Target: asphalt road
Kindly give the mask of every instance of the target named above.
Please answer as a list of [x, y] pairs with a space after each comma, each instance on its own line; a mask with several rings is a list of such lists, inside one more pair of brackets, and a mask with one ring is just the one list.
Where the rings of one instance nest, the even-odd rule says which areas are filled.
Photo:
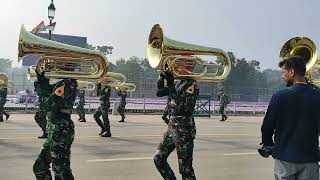
[[[76, 136], [72, 148], [72, 153], [71, 166], [76, 180], [99, 180], [103, 179], [114, 180], [162, 180], [153, 163], [152, 157], [155, 151], [157, 144], [166, 128], [159, 115], [132, 115], [128, 114], [126, 119], [127, 123], [119, 123], [120, 116], [114, 116], [110, 115], [111, 122], [112, 138], [102, 138], [97, 135], [100, 130], [91, 115], [87, 115], [87, 123], [82, 123], [75, 121], [76, 128]], [[273, 179], [273, 162], [271, 158], [265, 159], [259, 156], [256, 150], [259, 146], [260, 138], [260, 127], [263, 116], [237, 116], [231, 117], [225, 122], [219, 122], [219, 116], [208, 118], [196, 118], [197, 130], [197, 136], [195, 141], [194, 158], [194, 168], [198, 180], [268, 180]], [[32, 166], [37, 156], [44, 141], [35, 138], [42, 133], [33, 119], [33, 114], [12, 114], [7, 122], [0, 123], [0, 179], [7, 180], [35, 180], [32, 170]], [[169, 158], [169, 162], [175, 173], [178, 179], [181, 179], [178, 168], [176, 152], [174, 151]], [[77, 116], [72, 117], [76, 121]]]

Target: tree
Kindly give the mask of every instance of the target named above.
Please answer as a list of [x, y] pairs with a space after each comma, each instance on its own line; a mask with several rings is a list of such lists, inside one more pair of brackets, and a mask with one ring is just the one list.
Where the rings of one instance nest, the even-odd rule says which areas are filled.
[[12, 67], [12, 60], [5, 58], [0, 58], [0, 72], [7, 73], [9, 73]]

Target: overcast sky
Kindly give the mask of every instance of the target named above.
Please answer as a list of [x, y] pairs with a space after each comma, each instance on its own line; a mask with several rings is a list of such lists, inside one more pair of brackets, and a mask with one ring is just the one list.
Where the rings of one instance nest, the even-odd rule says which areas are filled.
[[[312, 39], [318, 46], [320, 41], [320, 31], [319, 16], [320, 0], [206, 0], [163, 0], [159, 1], [151, 0], [54, 0], [56, 11], [55, 21], [57, 22], [54, 33], [60, 34], [84, 36], [88, 38], [88, 43], [95, 45], [111, 45], [115, 47], [113, 54], [108, 56], [109, 61], [114, 61], [122, 57], [127, 58], [131, 56], [146, 57], [147, 38], [151, 28], [156, 23], [160, 23], [165, 31], [165, 35], [173, 39], [190, 43], [218, 48], [234, 52], [237, 58], [242, 58], [260, 60], [262, 68], [277, 68], [279, 50], [288, 39], [295, 36], [306, 36]], [[50, 0], [2, 0], [0, 8], [0, 22], [1, 26], [0, 37], [0, 57], [11, 58], [17, 66], [17, 47], [20, 25], [24, 24], [29, 31], [42, 20], [48, 25], [47, 10]]]

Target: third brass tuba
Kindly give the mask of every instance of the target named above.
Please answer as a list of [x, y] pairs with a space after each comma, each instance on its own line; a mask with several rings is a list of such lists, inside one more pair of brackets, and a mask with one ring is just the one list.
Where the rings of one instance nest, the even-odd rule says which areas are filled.
[[305, 61], [306, 65], [306, 76], [309, 82], [310, 82], [316, 85], [320, 86], [320, 62], [318, 58], [316, 45], [315, 44], [312, 40], [306, 37], [295, 37], [290, 39], [285, 43], [281, 49], [280, 54], [280, 61], [288, 57], [295, 56], [299, 56]]
[[[229, 74], [231, 69], [231, 63], [229, 57], [227, 53], [220, 49], [214, 48], [195, 45], [177, 41], [165, 37], [162, 29], [159, 24], [153, 25], [153, 27], [149, 35], [148, 42], [147, 53], [150, 66], [154, 68], [159, 67], [160, 71], [164, 71], [168, 70], [172, 72], [176, 78], [181, 79], [194, 79], [201, 82], [221, 82], [225, 80]], [[223, 61], [222, 71], [221, 75], [217, 75], [217, 73], [213, 73], [208, 71], [209, 68], [217, 65], [209, 63], [199, 57], [199, 55], [220, 57]], [[203, 66], [204, 68], [202, 72], [196, 73], [192, 71], [195, 66]]]

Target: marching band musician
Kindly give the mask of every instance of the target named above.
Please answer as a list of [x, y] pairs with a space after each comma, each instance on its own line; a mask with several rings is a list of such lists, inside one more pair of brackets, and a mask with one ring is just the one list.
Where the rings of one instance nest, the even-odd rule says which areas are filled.
[[[111, 88], [109, 86], [105, 86], [102, 90], [101, 84], [100, 82], [97, 86], [97, 96], [100, 96], [100, 106], [96, 111], [94, 114], [94, 118], [97, 123], [101, 128], [101, 132], [98, 134], [102, 137], [111, 137], [110, 124], [108, 117], [108, 113], [110, 106], [110, 100], [109, 100], [111, 92]], [[100, 116], [102, 116], [103, 122], [101, 121]]]
[[126, 99], [127, 94], [125, 90], [121, 90], [121, 88], [118, 92], [118, 94], [121, 98], [120, 103], [117, 110], [118, 112], [121, 116], [121, 120], [117, 122], [124, 122], [125, 117], [125, 113]]
[[50, 163], [52, 163], [52, 169], [54, 173], [55, 180], [72, 180], [74, 179], [70, 165], [71, 146], [73, 142], [75, 133], [74, 128], [74, 124], [71, 118], [72, 108], [76, 98], [77, 84], [76, 80], [67, 78], [59, 81], [51, 85], [49, 84], [49, 80], [45, 78], [43, 71], [40, 75], [37, 71], [37, 78], [41, 89], [47, 91], [51, 92], [46, 100], [46, 104], [48, 105], [47, 120], [47, 129], [48, 137], [44, 143], [40, 153], [37, 158], [33, 166], [33, 170], [37, 180], [52, 179], [50, 168]]
[[34, 83], [35, 92], [36, 92], [39, 98], [38, 99], [39, 107], [36, 112], [34, 118], [36, 122], [42, 130], [43, 134], [37, 138], [42, 139], [48, 138], [47, 137], [46, 129], [47, 121], [46, 117], [47, 113], [46, 100], [48, 97], [50, 93], [47, 89], [41, 89], [40, 84], [38, 80], [35, 80]]
[[5, 87], [3, 88], [1, 88], [0, 91], [0, 122], [3, 122], [3, 115], [7, 116], [6, 117], [6, 121], [7, 121], [10, 115], [11, 114], [7, 113], [4, 109], [4, 106], [7, 100], [7, 88]]
[[81, 122], [86, 122], [85, 115], [85, 111], [84, 107], [85, 103], [85, 90], [78, 90], [79, 103], [78, 104], [76, 108], [77, 114], [78, 112], [79, 117], [78, 121]]
[[[174, 83], [174, 77], [172, 73], [167, 71], [161, 73], [157, 85], [157, 96], [159, 97], [168, 96], [170, 101], [168, 105], [169, 118], [168, 128], [158, 146], [154, 158], [154, 163], [163, 178], [167, 180], [175, 180], [176, 178], [167, 161], [168, 157], [173, 150], [176, 149], [178, 158], [179, 170], [183, 180], [195, 180], [196, 178], [192, 164], [193, 158], [194, 139], [196, 134], [196, 128], [194, 120], [193, 113], [197, 98], [199, 94], [199, 89], [196, 80], [188, 79], [179, 80]], [[187, 68], [192, 71], [194, 67], [188, 66]], [[167, 80], [167, 86], [164, 86], [164, 80]]]

